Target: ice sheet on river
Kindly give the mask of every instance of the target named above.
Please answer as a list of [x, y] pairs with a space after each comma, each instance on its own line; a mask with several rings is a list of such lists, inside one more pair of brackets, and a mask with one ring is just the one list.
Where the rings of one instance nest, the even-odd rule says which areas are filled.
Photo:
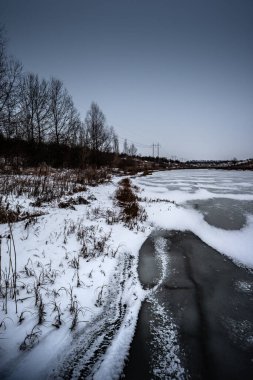
[[202, 170], [179, 170], [167, 172], [157, 172], [150, 176], [138, 178], [134, 182], [143, 189], [141, 194], [142, 198], [149, 201], [146, 207], [150, 221], [157, 227], [174, 230], [191, 231], [207, 244], [221, 253], [226, 255], [238, 264], [253, 268], [253, 172]]

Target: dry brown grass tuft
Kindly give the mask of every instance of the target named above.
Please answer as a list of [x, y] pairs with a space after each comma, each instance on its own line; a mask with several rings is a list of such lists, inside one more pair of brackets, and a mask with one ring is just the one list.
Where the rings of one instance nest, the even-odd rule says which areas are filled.
[[136, 196], [133, 191], [131, 187], [127, 185], [122, 185], [117, 189], [116, 194], [115, 196], [119, 204], [122, 205], [134, 202], [136, 202], [137, 197]]
[[7, 210], [5, 206], [0, 205], [0, 224], [11, 223], [18, 221], [19, 213], [11, 210]]
[[117, 203], [121, 208], [121, 220], [131, 229], [137, 226], [138, 222], [142, 222], [146, 220], [147, 216], [146, 212], [143, 208], [138, 202], [138, 198], [134, 191], [138, 190], [133, 187], [129, 178], [125, 178], [119, 182], [119, 187], [116, 191], [115, 195], [115, 199]]

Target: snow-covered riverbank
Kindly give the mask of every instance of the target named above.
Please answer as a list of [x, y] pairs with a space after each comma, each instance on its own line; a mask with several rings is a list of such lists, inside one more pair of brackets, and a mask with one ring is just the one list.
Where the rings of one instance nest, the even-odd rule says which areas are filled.
[[[43, 379], [48, 376], [61, 378], [68, 373], [69, 378], [88, 377], [92, 375], [97, 379], [117, 379], [121, 373], [133, 336], [141, 303], [149, 290], [143, 291], [138, 279], [137, 269], [139, 249], [150, 233], [157, 228], [161, 228], [192, 231], [206, 243], [234, 260], [238, 264], [253, 267], [253, 215], [245, 212], [246, 224], [239, 230], [225, 230], [208, 224], [201, 209], [185, 206], [187, 201], [219, 198], [253, 201], [253, 173], [238, 173], [203, 170], [199, 171], [181, 171], [156, 173], [151, 176], [133, 178], [132, 183], [140, 188], [138, 194], [140, 202], [147, 212], [149, 218], [131, 230], [121, 222], [114, 223], [113, 218], [120, 211], [113, 199], [119, 178], [113, 178], [111, 182], [94, 187], [88, 187], [86, 191], [72, 195], [72, 200], [82, 196], [89, 204], [80, 204], [76, 203], [68, 208], [59, 208], [56, 201], [38, 208], [29, 204], [35, 200], [23, 196], [8, 198], [10, 205], [16, 205], [31, 213], [40, 211], [43, 215], [28, 219], [12, 224], [11, 230], [7, 224], [0, 224], [2, 268], [2, 285], [0, 329], [0, 368], [1, 378], [18, 379]], [[3, 297], [9, 276], [10, 266], [14, 267], [14, 248], [16, 252], [17, 280], [17, 314], [14, 299]], [[62, 197], [61, 202], [67, 201], [71, 196]]]
[[[82, 359], [82, 363], [92, 357], [92, 350], [96, 350], [106, 336], [112, 334], [106, 343], [107, 347], [115, 337], [114, 343], [110, 348], [109, 358], [114, 356], [113, 350], [119, 350], [121, 357], [112, 366], [112, 359], [107, 366], [105, 360], [103, 364], [108, 372], [112, 371], [111, 367], [117, 366], [116, 374], [120, 371], [130, 344], [142, 297], [142, 291], [138, 281], [136, 271], [139, 248], [152, 229], [146, 224], [138, 229], [131, 230], [121, 223], [111, 224], [110, 211], [119, 212], [113, 198], [119, 179], [115, 178], [112, 182], [95, 187], [89, 187], [87, 191], [76, 194], [73, 198], [83, 197], [90, 203], [67, 208], [59, 208], [56, 202], [37, 209], [45, 215], [12, 224], [11, 231], [7, 223], [0, 225], [0, 232], [2, 244], [2, 295], [6, 294], [5, 284], [10, 270], [10, 256], [14, 261], [14, 248], [16, 252], [17, 280], [17, 313], [15, 313], [15, 301], [9, 296], [1, 299], [1, 329], [0, 370], [2, 378], [45, 378], [56, 365], [58, 360], [64, 360], [66, 348], [68, 357], [77, 342], [87, 348], [87, 352]], [[31, 213], [37, 210], [30, 204], [32, 200], [23, 197], [9, 197], [8, 201]], [[66, 201], [71, 197], [64, 197], [61, 201]], [[118, 330], [122, 324], [122, 330], [118, 335]], [[100, 359], [96, 356], [97, 365]], [[124, 336], [130, 336], [127, 341]]]

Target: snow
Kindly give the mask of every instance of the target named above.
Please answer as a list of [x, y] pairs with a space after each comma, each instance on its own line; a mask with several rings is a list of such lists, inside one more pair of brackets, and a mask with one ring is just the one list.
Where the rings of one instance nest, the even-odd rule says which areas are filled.
[[160, 264], [161, 268], [160, 269], [161, 276], [157, 283], [147, 294], [147, 299], [151, 306], [151, 310], [153, 317], [150, 322], [150, 329], [152, 338], [153, 348], [151, 362], [152, 371], [155, 378], [164, 379], [172, 378], [179, 379], [185, 379], [185, 372], [180, 360], [180, 349], [177, 334], [177, 327], [174, 322], [172, 317], [163, 305], [159, 303], [158, 299], [156, 297], [156, 293], [170, 271], [169, 266], [168, 248], [166, 239], [157, 236], [154, 240], [156, 259]]
[[[88, 187], [86, 192], [77, 193], [87, 199], [92, 199], [88, 205], [75, 205], [75, 210], [57, 208], [57, 202], [48, 203], [39, 209], [30, 205], [33, 200], [23, 195], [19, 197], [10, 196], [8, 201], [14, 209], [18, 204], [24, 211], [44, 213], [29, 223], [25, 220], [12, 225], [13, 234], [17, 256], [17, 264], [19, 292], [18, 312], [16, 316], [14, 300], [8, 300], [8, 313], [4, 314], [1, 309], [0, 326], [0, 371], [2, 379], [20, 379], [20, 374], [28, 379], [61, 378], [71, 369], [71, 378], [77, 378], [81, 375], [86, 378], [103, 379], [118, 379], [123, 369], [135, 330], [141, 303], [148, 296], [153, 303], [154, 311], [161, 322], [158, 330], [156, 326], [151, 327], [158, 344], [164, 342], [164, 356], [154, 359], [154, 375], [163, 379], [167, 367], [168, 375], [174, 373], [177, 379], [183, 377], [184, 372], [178, 359], [177, 330], [170, 316], [165, 316], [161, 304], [156, 307], [155, 292], [162, 283], [169, 264], [168, 256], [164, 252], [165, 248], [163, 238], [156, 242], [156, 249], [161, 265], [161, 276], [154, 289], [144, 291], [138, 279], [137, 267], [139, 250], [144, 241], [154, 229], [160, 228], [184, 231], [190, 230], [206, 243], [221, 253], [228, 256], [237, 264], [253, 268], [253, 215], [245, 213], [247, 222], [240, 230], [226, 230], [209, 225], [200, 210], [183, 207], [188, 200], [223, 198], [253, 201], [253, 172], [233, 172], [208, 170], [157, 172], [150, 176], [132, 178], [133, 183], [140, 188], [139, 196], [144, 200], [140, 202], [147, 211], [148, 218], [139, 229], [130, 230], [120, 222], [110, 225], [106, 221], [106, 214], [109, 209], [119, 212], [113, 201], [113, 195], [117, 187], [118, 178], [113, 178], [112, 182], [94, 187]], [[38, 308], [35, 304], [35, 289], [36, 285], [45, 306], [45, 315], [44, 322], [36, 327], [38, 342], [24, 352], [19, 350], [20, 345], [38, 322]], [[8, 272], [10, 248], [13, 255], [13, 243], [7, 238], [10, 232], [7, 224], [1, 224], [0, 229], [2, 240], [2, 268], [4, 273]], [[73, 329], [74, 315], [70, 310], [71, 302], [76, 306], [77, 322]], [[61, 321], [59, 328], [55, 327], [57, 316], [55, 305], [59, 306]], [[171, 366], [166, 366], [166, 349], [170, 354]], [[18, 324], [18, 317], [24, 312], [24, 321]], [[237, 284], [247, 292], [247, 284]], [[68, 195], [61, 198], [67, 200]]]
[[153, 337], [154, 350], [153, 351], [151, 360], [154, 378], [163, 379], [186, 379], [185, 372], [179, 357], [180, 348], [178, 344], [177, 329], [172, 317], [168, 313], [168, 312], [156, 299], [154, 295], [153, 295], [148, 299], [151, 304], [151, 308], [155, 319], [151, 321], [151, 333]]
[[160, 237], [161, 238], [155, 238], [155, 252], [157, 261], [160, 263], [160, 270], [161, 276], [160, 274], [160, 279], [158, 279], [157, 283], [150, 292], [152, 294], [156, 292], [156, 291], [159, 287], [164, 281], [165, 280], [168, 269], [169, 263], [168, 264], [169, 259], [168, 255], [166, 253], [168, 248], [167, 246], [167, 242], [164, 238]]
[[148, 215], [154, 226], [166, 229], [185, 231], [187, 230], [191, 231], [207, 244], [215, 249], [231, 258], [236, 262], [249, 267], [253, 268], [253, 255], [252, 251], [253, 243], [253, 216], [251, 215], [247, 216], [247, 223], [241, 230], [235, 231], [231, 231], [225, 230], [211, 226], [204, 220], [204, 216], [197, 210], [181, 208], [174, 205], [166, 206], [158, 204], [152, 204], [147, 209]]
[[[150, 232], [148, 228], [145, 233], [132, 231], [120, 224], [110, 226], [105, 221], [104, 215], [107, 209], [114, 207], [112, 197], [116, 187], [115, 182], [90, 189], [78, 195], [85, 197], [93, 195], [97, 200], [92, 201], [90, 205], [75, 206], [76, 210], [64, 209], [59, 209], [55, 203], [46, 205], [43, 209], [44, 215], [37, 218], [33, 223], [26, 225], [26, 221], [16, 223], [12, 226], [14, 241], [17, 253], [17, 272], [19, 273], [18, 284], [23, 285], [24, 289], [20, 288], [19, 298], [24, 300], [18, 303], [18, 315], [15, 314], [14, 300], [8, 300], [8, 314], [1, 313], [0, 323], [4, 319], [4, 324], [1, 329], [1, 344], [0, 352], [1, 358], [0, 371], [3, 378], [15, 379], [20, 378], [20, 372], [25, 377], [31, 379], [43, 378], [55, 367], [55, 363], [65, 357], [66, 347], [73, 341], [73, 334], [70, 330], [73, 320], [73, 316], [70, 312], [70, 298], [73, 291], [73, 300], [77, 302], [78, 314], [78, 323], [74, 330], [76, 334], [91, 321], [104, 312], [105, 305], [112, 286], [114, 273], [121, 275], [122, 269], [118, 263], [124, 263], [124, 257], [132, 257], [135, 261], [130, 269], [133, 276], [126, 282], [127, 290], [123, 289], [122, 293], [126, 292], [123, 301], [132, 306], [125, 317], [125, 323], [129, 325], [127, 332], [129, 339], [128, 344], [124, 343], [126, 348], [122, 353], [122, 359], [121, 370], [134, 332], [134, 323], [128, 321], [136, 321], [141, 300], [141, 289], [136, 279], [137, 273], [133, 274], [134, 270], [137, 266], [138, 251], [142, 243]], [[45, 321], [37, 329], [39, 342], [25, 352], [19, 351], [19, 346], [37, 323], [38, 317], [38, 309], [35, 305], [34, 289], [35, 283], [42, 283], [38, 286], [45, 308]], [[7, 238], [10, 232], [7, 224], [0, 226], [0, 233], [2, 237], [2, 269], [8, 273], [10, 246], [13, 253], [13, 243]], [[17, 199], [9, 196], [8, 202], [13, 201], [12, 206], [21, 205], [24, 210], [31, 211], [30, 201], [23, 196]], [[57, 314], [54, 310], [54, 301], [60, 307], [62, 322], [60, 328], [53, 327]], [[83, 243], [88, 247], [88, 257], [79, 257], [79, 271], [75, 268]], [[18, 317], [23, 311], [25, 320], [18, 325]], [[103, 253], [98, 251], [102, 243]], [[76, 286], [79, 276], [80, 286]], [[98, 210], [96, 216], [93, 210]]]
[[[253, 201], [253, 172], [232, 172], [208, 170], [200, 170], [196, 171], [188, 170], [186, 171], [179, 171], [156, 173], [149, 177], [135, 179], [135, 185], [143, 187], [142, 197], [145, 199], [155, 199], [168, 200], [175, 203], [155, 202], [149, 203], [146, 207], [149, 221], [158, 228], [177, 230], [183, 231], [187, 230], [191, 231], [207, 244], [221, 253], [228, 256], [237, 264], [253, 268], [253, 214], [245, 214], [247, 222], [242, 229], [235, 231], [226, 230], [209, 225], [204, 219], [204, 215], [199, 211], [189, 208], [182, 207], [186, 201], [193, 200], [216, 198], [226, 198], [240, 200], [248, 200]], [[194, 192], [169, 190], [164, 185], [165, 183], [170, 184], [171, 177], [176, 184], [177, 179], [181, 185], [183, 179], [188, 184], [192, 182], [192, 176], [196, 177], [194, 181], [195, 187]], [[214, 181], [221, 192], [214, 192], [207, 190], [198, 188], [201, 184], [208, 181]], [[227, 193], [223, 192], [225, 188], [228, 188]], [[164, 187], [158, 187], [161, 182]], [[156, 189], [159, 188], [159, 198]], [[228, 180], [231, 180], [229, 187]]]

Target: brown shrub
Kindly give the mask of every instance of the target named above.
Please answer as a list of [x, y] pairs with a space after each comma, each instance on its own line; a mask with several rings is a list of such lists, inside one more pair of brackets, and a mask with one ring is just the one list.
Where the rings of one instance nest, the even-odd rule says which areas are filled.
[[136, 196], [133, 192], [131, 188], [132, 187], [122, 186], [118, 188], [115, 195], [117, 200], [120, 204], [123, 204], [132, 202], [136, 202]]
[[18, 213], [11, 210], [7, 210], [6, 208], [1, 205], [0, 206], [0, 224], [11, 223], [16, 222], [18, 219], [19, 214]]
[[140, 208], [138, 203], [136, 202], [132, 202], [130, 203], [125, 205], [122, 211], [124, 216], [124, 218], [126, 222], [131, 219], [137, 218], [139, 214]]
[[131, 187], [131, 182], [129, 178], [125, 178], [121, 180], [121, 182], [120, 180], [118, 184], [121, 186], [126, 187]]
[[138, 225], [138, 222], [146, 221], [147, 215], [144, 209], [139, 205], [137, 196], [134, 191], [139, 189], [135, 187], [132, 187], [131, 182], [128, 177], [119, 182], [119, 187], [116, 191], [115, 196], [116, 201], [117, 200], [118, 204], [121, 208], [121, 212], [120, 216], [122, 221], [131, 229]]

